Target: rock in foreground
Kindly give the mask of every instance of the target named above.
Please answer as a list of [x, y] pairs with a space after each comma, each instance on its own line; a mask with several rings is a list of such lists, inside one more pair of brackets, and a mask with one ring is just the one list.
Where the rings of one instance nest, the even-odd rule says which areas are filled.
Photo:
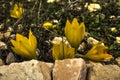
[[92, 63], [94, 62], [88, 64], [89, 66], [88, 65], [89, 69], [88, 73], [89, 71], [87, 78], [87, 80], [120, 80], [120, 67], [118, 65], [114, 65], [108, 64], [110, 65], [106, 65], [99, 63]]
[[66, 59], [64, 60], [56, 60], [55, 63], [53, 70], [53, 80], [85, 80], [86, 76], [86, 65], [83, 59]]
[[48, 63], [42, 62], [35, 60], [30, 60], [32, 61], [28, 61], [20, 63], [13, 63], [7, 66], [0, 66], [0, 80], [51, 80], [51, 72], [53, 64], [52, 63]]

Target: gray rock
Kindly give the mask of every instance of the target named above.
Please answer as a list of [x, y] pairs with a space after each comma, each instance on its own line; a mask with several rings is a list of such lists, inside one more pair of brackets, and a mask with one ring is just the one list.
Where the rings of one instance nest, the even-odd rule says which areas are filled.
[[13, 63], [7, 66], [0, 66], [0, 80], [51, 80], [51, 72], [53, 64], [51, 63], [47, 63], [35, 60], [30, 60], [32, 61], [28, 61], [20, 63]]
[[7, 55], [6, 60], [7, 65], [8, 64], [12, 63], [16, 61], [16, 59], [12, 52], [11, 52]]
[[87, 76], [87, 80], [120, 80], [120, 67], [116, 65], [103, 65], [100, 63], [92, 63], [94, 62], [87, 64], [87, 67], [89, 67], [88, 75]]
[[55, 63], [53, 70], [53, 80], [85, 80], [86, 76], [86, 65], [83, 59], [79, 58], [80, 59], [70, 59], [60, 60], [56, 60]]

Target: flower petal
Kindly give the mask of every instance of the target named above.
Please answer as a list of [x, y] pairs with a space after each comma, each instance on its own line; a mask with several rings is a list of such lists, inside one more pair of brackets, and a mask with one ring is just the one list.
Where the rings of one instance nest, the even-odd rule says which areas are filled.
[[31, 30], [30, 28], [29, 35], [29, 42], [28, 40], [30, 47], [30, 49], [32, 49], [31, 53], [34, 57], [36, 53], [37, 43], [37, 39], [36, 38], [31, 31]]
[[60, 44], [53, 44], [52, 53], [53, 58], [56, 60], [60, 60], [68, 58], [74, 58], [74, 48], [69, 48], [65, 43], [61, 41]]
[[82, 57], [95, 61], [104, 61], [109, 60], [113, 58], [112, 55], [108, 54], [107, 51], [108, 48], [106, 46], [102, 45], [102, 42], [101, 42], [97, 44], [92, 47], [90, 51], [87, 51], [89, 52]]
[[65, 28], [65, 35], [67, 39], [71, 46], [77, 49], [79, 46], [79, 45], [83, 39], [85, 34], [85, 26], [83, 22], [79, 25], [78, 20], [77, 22], [77, 18], [74, 18], [72, 22], [72, 24], [69, 24], [71, 23], [67, 20]]

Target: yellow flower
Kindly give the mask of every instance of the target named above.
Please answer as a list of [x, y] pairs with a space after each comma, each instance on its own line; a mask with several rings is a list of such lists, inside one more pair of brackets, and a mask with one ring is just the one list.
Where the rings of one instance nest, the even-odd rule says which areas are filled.
[[85, 27], [84, 22], [83, 22], [79, 24], [77, 19], [75, 17], [72, 22], [72, 24], [67, 20], [65, 28], [65, 35], [68, 41], [72, 47], [77, 49], [79, 46], [84, 37], [85, 33]]
[[19, 19], [20, 17], [21, 19], [24, 11], [24, 10], [22, 6], [22, 4], [18, 3], [20, 4], [15, 4], [12, 10], [10, 10], [10, 16], [14, 18], [18, 18]]
[[29, 38], [23, 36], [19, 34], [16, 34], [16, 40], [11, 40], [13, 39], [10, 40], [13, 46], [14, 47], [11, 47], [14, 52], [19, 55], [23, 57], [25, 57], [29, 59], [37, 59], [36, 53], [37, 43], [36, 37], [32, 34], [31, 29], [29, 32]]
[[60, 60], [68, 58], [74, 58], [74, 48], [70, 48], [62, 41], [61, 40], [60, 44], [53, 44], [52, 53], [52, 57], [53, 55], [54, 60]]
[[87, 51], [89, 52], [82, 57], [95, 61], [107, 61], [113, 58], [112, 55], [111, 55], [107, 53], [108, 47], [107, 47], [103, 45], [102, 46], [102, 41], [98, 43], [93, 46], [90, 51]]
[[45, 22], [43, 25], [44, 28], [47, 29], [53, 28], [53, 24], [49, 22]]

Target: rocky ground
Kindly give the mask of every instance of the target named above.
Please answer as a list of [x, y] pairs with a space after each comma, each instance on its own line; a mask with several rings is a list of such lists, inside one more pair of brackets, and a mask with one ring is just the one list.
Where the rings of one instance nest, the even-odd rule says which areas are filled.
[[[13, 63], [9, 65], [0, 66], [0, 80], [120, 80], [120, 66], [117, 65], [111, 65], [113, 64], [107, 65], [99, 63], [91, 62], [93, 61], [87, 62], [86, 63], [83, 59], [79, 58], [75, 58], [75, 59], [56, 60], [54, 64], [52, 63], [48, 63], [40, 61], [34, 60], [27, 61], [20, 63]], [[119, 61], [120, 61], [120, 58], [116, 59]], [[118, 64], [120, 65], [120, 63]]]

